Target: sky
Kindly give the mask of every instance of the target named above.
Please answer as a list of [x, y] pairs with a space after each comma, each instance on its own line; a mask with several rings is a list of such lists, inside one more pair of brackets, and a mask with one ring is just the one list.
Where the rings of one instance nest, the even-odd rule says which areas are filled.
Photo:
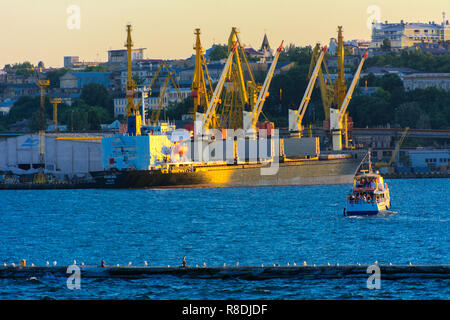
[[337, 37], [337, 26], [343, 25], [344, 40], [359, 39], [370, 40], [370, 22], [374, 20], [396, 22], [404, 21], [415, 22], [442, 21], [442, 11], [450, 21], [450, 0], [310, 0], [306, 1], [296, 0], [0, 0], [0, 68], [9, 63], [28, 61], [35, 64], [42, 60], [46, 66], [63, 67], [63, 56], [79, 56], [81, 61], [107, 61], [107, 50], [124, 48], [126, 37], [126, 24], [133, 25], [132, 36], [135, 48], [146, 48], [145, 58], [172, 59], [183, 59], [192, 55], [195, 41], [194, 28], [200, 28], [203, 48], [208, 48], [215, 43], [226, 43], [232, 27], [239, 28], [241, 42], [259, 49], [265, 32], [272, 47], [277, 48], [283, 39], [288, 44], [302, 45], [328, 44], [330, 37]]

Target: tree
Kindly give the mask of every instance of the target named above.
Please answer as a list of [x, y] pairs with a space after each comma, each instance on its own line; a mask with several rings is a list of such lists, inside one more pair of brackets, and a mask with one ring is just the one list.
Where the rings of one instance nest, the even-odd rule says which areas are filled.
[[379, 47], [383, 50], [381, 51], [391, 51], [391, 42], [389, 38], [385, 38], [383, 41], [381, 46]]
[[228, 46], [224, 44], [222, 45], [218, 44], [220, 45], [213, 45], [213, 47], [209, 53], [209, 59], [212, 61], [216, 61], [221, 60], [227, 58], [228, 54]]

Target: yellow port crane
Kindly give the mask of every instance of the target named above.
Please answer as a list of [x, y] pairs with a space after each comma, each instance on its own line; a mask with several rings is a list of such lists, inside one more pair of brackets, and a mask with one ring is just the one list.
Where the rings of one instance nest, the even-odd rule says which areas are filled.
[[283, 47], [283, 41], [277, 50], [277, 51], [269, 69], [262, 87], [258, 96], [257, 100], [254, 105], [251, 112], [243, 111], [243, 129], [251, 135], [256, 134], [256, 126], [263, 107], [265, 101], [268, 95], [268, 91], [279, 57]]
[[[224, 95], [221, 101], [220, 110], [216, 110], [219, 118], [217, 125], [223, 128], [231, 128], [235, 129], [243, 127], [243, 112], [246, 108], [249, 109], [255, 104], [262, 86], [257, 84], [254, 76], [247, 59], [244, 48], [239, 37], [239, 32], [237, 28], [233, 27], [228, 40], [228, 53], [237, 48], [227, 75]], [[244, 75], [244, 69], [250, 78], [246, 83]]]
[[45, 88], [50, 85], [50, 81], [46, 79], [40, 79], [39, 74], [35, 68], [36, 78], [37, 78], [36, 83], [40, 89], [40, 119], [39, 142], [39, 158], [41, 166], [45, 166], [45, 132], [46, 128], [45, 113]]
[[360, 63], [354, 76], [351, 84], [339, 109], [330, 108], [330, 129], [332, 134], [332, 138], [333, 150], [337, 151], [342, 150], [342, 134], [344, 134], [345, 140], [345, 147], [348, 148], [347, 123], [347, 108], [350, 102], [353, 93], [359, 78], [360, 73], [363, 65], [368, 55], [367, 51], [363, 56]]
[[[212, 97], [210, 101], [207, 109], [204, 114], [200, 113], [197, 113], [197, 123], [200, 118], [201, 120], [201, 124], [202, 128], [206, 133], [210, 128], [214, 128], [213, 123], [215, 113], [216, 115], [216, 111], [219, 101], [220, 103], [220, 98], [226, 79], [231, 67], [233, 58], [237, 51], [237, 42], [230, 52], [227, 59], [218, 82], [216, 86]], [[194, 130], [199, 131], [199, 127]]]
[[160, 114], [163, 107], [164, 102], [168, 84], [169, 80], [171, 81], [173, 87], [174, 87], [181, 102], [185, 101], [184, 100], [181, 93], [177, 79], [175, 76], [176, 72], [163, 60], [155, 75], [151, 81], [149, 85], [150, 90], [155, 83], [163, 68], [167, 71], [167, 75], [165, 79], [162, 87], [160, 88], [159, 101], [158, 107], [152, 111], [150, 118], [150, 122], [153, 124], [157, 124], [159, 120]]
[[50, 99], [50, 103], [54, 104], [53, 105], [53, 119], [54, 131], [56, 132], [58, 131], [58, 127], [57, 110], [58, 104], [62, 103], [62, 99], [60, 98], [55, 98], [51, 100]]
[[[196, 116], [200, 106], [202, 108], [201, 112], [205, 112], [211, 98], [213, 94], [212, 82], [209, 74], [205, 57], [201, 43], [200, 38], [200, 30], [198, 27], [195, 31], [196, 39], [196, 43], [194, 47], [195, 51], [195, 63], [193, 80], [191, 90], [192, 90], [191, 95], [193, 98], [193, 116], [195, 122], [196, 120]], [[206, 78], [208, 82], [208, 87], [206, 84]]]
[[375, 165], [376, 168], [386, 167], [390, 168], [393, 162], [396, 158], [397, 153], [399, 152], [400, 148], [404, 141], [407, 135], [410, 128], [408, 127], [406, 127], [401, 136], [397, 144], [395, 149], [393, 151], [389, 162], [388, 163], [384, 162], [377, 162]]
[[133, 44], [131, 36], [131, 32], [132, 30], [131, 25], [127, 25], [127, 39], [125, 45], [127, 49], [127, 80], [126, 89], [127, 105], [127, 109], [128, 135], [133, 136], [141, 135], [141, 131], [142, 119], [139, 110], [139, 105], [134, 105], [134, 98], [137, 87], [135, 82], [132, 76], [132, 50]]
[[[325, 118], [326, 121], [329, 121], [329, 110], [334, 100], [335, 85], [333, 83], [324, 57], [322, 65], [319, 69], [317, 78], [319, 87], [321, 93], [321, 97], [322, 101]], [[311, 79], [312, 74], [315, 66], [322, 50], [322, 49], [319, 43], [317, 43], [313, 50], [312, 56], [310, 64], [308, 76], [308, 80]], [[326, 75], [326, 79], [325, 80], [324, 71]]]
[[303, 129], [302, 121], [309, 103], [314, 86], [316, 80], [319, 74], [319, 70], [320, 70], [323, 59], [327, 50], [327, 45], [322, 50], [317, 60], [313, 71], [303, 97], [299, 106], [298, 110], [289, 109], [289, 131], [293, 134], [297, 134], [297, 132], [299, 137], [303, 136], [302, 135]]

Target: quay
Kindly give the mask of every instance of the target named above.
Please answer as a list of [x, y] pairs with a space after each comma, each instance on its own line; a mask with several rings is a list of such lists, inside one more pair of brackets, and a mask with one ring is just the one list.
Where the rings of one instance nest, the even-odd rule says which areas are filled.
[[[369, 265], [361, 265], [320, 265], [282, 266], [278, 265], [264, 266], [224, 266], [220, 267], [188, 266], [184, 267], [180, 266], [85, 266], [76, 265], [80, 268], [80, 275], [84, 278], [143, 278], [157, 275], [162, 276], [170, 276], [213, 279], [237, 278], [247, 280], [260, 280], [278, 278], [307, 279], [328, 279], [350, 277], [359, 278], [371, 276], [372, 272], [368, 271]], [[450, 279], [450, 265], [377, 265], [380, 269], [381, 278], [390, 280], [406, 278], [417, 278]], [[68, 272], [68, 266], [16, 266], [9, 265], [0, 267], [0, 278], [23, 278], [52, 276], [61, 277], [67, 277], [74, 271]]]

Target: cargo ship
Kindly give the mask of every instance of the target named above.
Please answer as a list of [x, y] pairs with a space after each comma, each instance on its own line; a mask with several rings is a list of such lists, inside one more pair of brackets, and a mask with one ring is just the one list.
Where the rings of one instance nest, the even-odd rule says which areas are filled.
[[134, 136], [118, 135], [102, 139], [102, 149], [104, 170], [89, 172], [99, 188], [145, 188], [222, 187], [262, 186], [312, 185], [333, 184], [351, 184], [366, 151], [362, 150], [350, 150], [340, 153], [320, 153], [319, 138], [249, 139], [224, 139], [211, 142], [188, 139], [180, 143], [170, 141], [166, 135]]

